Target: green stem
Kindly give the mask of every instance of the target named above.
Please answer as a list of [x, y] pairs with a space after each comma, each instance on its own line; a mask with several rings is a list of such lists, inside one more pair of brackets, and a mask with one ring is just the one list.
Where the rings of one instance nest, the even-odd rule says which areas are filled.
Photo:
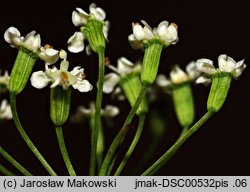
[[154, 175], [175, 153], [189, 137], [193, 135], [208, 119], [215, 113], [211, 111], [208, 111], [205, 115], [188, 130], [181, 138], [177, 140], [175, 144], [166, 152], [151, 166], [141, 175], [144, 176]]
[[27, 176], [32, 176], [32, 174], [27, 170], [19, 163], [10, 155], [9, 154], [9, 153], [5, 151], [1, 146], [0, 149], [0, 154], [8, 161], [24, 175]]
[[76, 174], [73, 167], [71, 162], [69, 158], [69, 157], [65, 143], [63, 133], [62, 127], [55, 127], [56, 131], [57, 138], [60, 150], [64, 161], [68, 171], [71, 177], [72, 176], [76, 176]]
[[15, 176], [15, 174], [10, 171], [1, 164], [0, 165], [0, 173], [1, 171], [4, 175], [9, 176]]
[[128, 125], [132, 122], [133, 118], [136, 113], [137, 110], [143, 99], [146, 94], [149, 87], [149, 86], [144, 84], [142, 87], [142, 88], [139, 94], [135, 103], [129, 113], [125, 121], [123, 126], [127, 126]]
[[114, 175], [117, 176], [119, 176], [126, 164], [128, 160], [132, 154], [141, 136], [143, 129], [145, 121], [145, 114], [144, 114], [139, 117], [139, 124], [134, 138], [128, 150], [120, 164], [116, 171]]
[[124, 139], [129, 127], [127, 126], [123, 126], [116, 136], [111, 144], [111, 145], [108, 151], [102, 164], [101, 169], [99, 175], [100, 176], [105, 176], [110, 172], [112, 171], [111, 165], [114, 165], [113, 159], [116, 153], [117, 149], [120, 145]]
[[97, 142], [98, 138], [99, 128], [101, 124], [101, 112], [102, 98], [103, 92], [104, 74], [104, 66], [105, 68], [104, 61], [104, 49], [102, 48], [100, 48], [98, 52], [99, 66], [98, 82], [97, 89], [97, 94], [96, 98], [95, 111], [94, 128], [92, 132], [91, 147], [90, 164], [89, 175], [91, 176], [95, 175], [96, 169], [96, 154]]
[[180, 134], [178, 139], [179, 139], [184, 135], [185, 135], [188, 130], [189, 130], [189, 126], [185, 127], [183, 127], [181, 133], [182, 134]]
[[44, 167], [49, 173], [51, 176], [55, 176], [57, 175], [55, 172], [44, 158], [35, 146], [23, 128], [20, 122], [17, 111], [16, 106], [16, 95], [14, 94], [10, 94], [10, 102], [13, 118], [14, 121], [18, 131], [23, 139], [30, 149], [41, 163]]
[[128, 130], [128, 126], [132, 121], [135, 114], [147, 91], [148, 90], [148, 86], [144, 84], [139, 94], [135, 103], [129, 113], [123, 125], [123, 126], [116, 136], [111, 144], [107, 153], [104, 159], [99, 175], [103, 175], [101, 176], [107, 175], [108, 170], [110, 170], [110, 166], [112, 162], [112, 160], [119, 146], [120, 146], [124, 139]]

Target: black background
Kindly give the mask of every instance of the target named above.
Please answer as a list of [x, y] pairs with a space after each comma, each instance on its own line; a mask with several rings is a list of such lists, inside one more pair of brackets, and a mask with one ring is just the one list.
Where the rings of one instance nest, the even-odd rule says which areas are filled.
[[[177, 63], [181, 66], [185, 66], [189, 61], [203, 57], [212, 59], [216, 63], [218, 56], [224, 53], [232, 57], [237, 61], [245, 58], [245, 63], [249, 64], [249, 13], [247, 2], [242, 0], [234, 1], [200, 1], [196, 0], [182, 1], [171, 1], [165, 0], [143, 1], [128, 0], [124, 1], [96, 1], [97, 5], [103, 8], [107, 14], [107, 19], [111, 21], [111, 26], [106, 54], [110, 59], [111, 63], [116, 63], [117, 58], [125, 56], [134, 61], [142, 56], [144, 52], [132, 50], [126, 38], [131, 32], [131, 23], [146, 20], [150, 26], [156, 26], [163, 20], [174, 22], [179, 26], [179, 43], [163, 51], [159, 72], [168, 74], [172, 65]], [[249, 151], [250, 142], [249, 137], [249, 97], [249, 69], [247, 68], [239, 80], [233, 82], [227, 101], [221, 110], [211, 119], [190, 139], [184, 145], [159, 173], [159, 175], [249, 175], [250, 171], [249, 164], [250, 160]], [[10, 71], [18, 50], [9, 47], [2, 37], [7, 27], [14, 26], [20, 30], [21, 34], [25, 35], [32, 30], [36, 30], [41, 36], [43, 46], [47, 43], [53, 45], [55, 49], [67, 49], [67, 40], [78, 28], [74, 27], [71, 21], [71, 15], [75, 7], [80, 7], [87, 11], [91, 1], [87, 0], [81, 1], [54, 1], [50, 0], [36, 1], [22, 0], [24, 1], [5, 1], [0, 10], [0, 58], [0, 69]], [[21, 120], [26, 131], [44, 156], [60, 175], [66, 175], [67, 173], [60, 155], [56, 140], [54, 129], [49, 119], [49, 86], [39, 91], [28, 84], [24, 91], [18, 97], [18, 109]], [[4, 148], [35, 175], [47, 175], [36, 159], [19, 136], [13, 122], [7, 122], [0, 127], [0, 144]], [[69, 121], [64, 128], [65, 138], [72, 161], [79, 175], [87, 175], [89, 159], [89, 131], [87, 125], [71, 125]], [[151, 160], [155, 160], [178, 138], [179, 128], [170, 105], [160, 105], [165, 108], [169, 116], [168, 128], [159, 148]], [[71, 67], [82, 64], [88, 79], [94, 86], [97, 79], [97, 59], [95, 54], [89, 57], [84, 54], [69, 54], [68, 58], [71, 63]], [[122, 108], [121, 116], [114, 118], [115, 126], [106, 130], [107, 143], [109, 143], [121, 125], [129, 110], [129, 105], [125, 102], [121, 103], [111, 100], [105, 95], [103, 103], [118, 103]], [[206, 112], [206, 100], [209, 88], [201, 86], [195, 86], [194, 91], [196, 107], [196, 121]], [[147, 151], [150, 140], [146, 130], [141, 143], [122, 174], [127, 175], [139, 164], [138, 157]], [[92, 92], [86, 93], [73, 92], [72, 99], [72, 113], [75, 112], [77, 105], [83, 105], [88, 106], [89, 102], [95, 100], [96, 87]], [[34, 70], [43, 70], [44, 64], [40, 61], [35, 65]], [[0, 157], [0, 162], [18, 174], [5, 160]], [[0, 97], [8, 97], [7, 94]]]

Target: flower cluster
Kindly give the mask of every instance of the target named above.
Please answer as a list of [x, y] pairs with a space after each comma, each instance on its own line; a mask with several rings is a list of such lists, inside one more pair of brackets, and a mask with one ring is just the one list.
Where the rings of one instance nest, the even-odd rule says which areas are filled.
[[113, 92], [116, 93], [120, 93], [120, 87], [117, 87], [118, 84], [122, 77], [123, 77], [131, 73], [136, 72], [134, 73], [139, 73], [141, 69], [141, 65], [139, 64], [134, 65], [131, 61], [124, 57], [122, 57], [117, 60], [117, 68], [109, 64], [107, 65], [113, 72], [108, 73], [104, 78], [104, 83], [103, 92], [108, 94]]
[[[92, 3], [89, 7], [90, 14], [86, 12], [80, 8], [76, 8], [76, 11], [73, 11], [72, 16], [72, 21], [75, 26], [80, 26], [82, 31], [84, 27], [85, 27], [90, 19], [95, 19], [104, 24], [103, 25], [102, 31], [105, 38], [108, 39], [108, 35], [109, 27], [110, 26], [109, 21], [105, 21], [106, 15], [105, 11], [101, 8], [100, 7], [96, 7], [96, 4]], [[69, 44], [68, 46], [68, 50], [73, 53], [77, 53], [83, 51], [84, 49], [84, 44], [85, 36], [83, 32], [79, 32], [77, 31], [69, 38], [67, 43]], [[91, 49], [89, 45], [87, 46], [86, 47], [86, 53], [89, 55], [91, 53]]]
[[153, 30], [144, 20], [140, 21], [144, 24], [144, 28], [138, 23], [134, 23], [132, 24], [133, 34], [129, 35], [128, 39], [131, 45], [134, 49], [143, 49], [146, 44], [152, 41], [160, 41], [163, 45], [168, 46], [171, 44], [176, 44], [178, 40], [177, 27], [178, 26], [174, 23], [169, 24], [169, 22], [167, 21], [163, 21], [159, 24], [157, 28], [153, 28]]
[[46, 64], [52, 64], [56, 62], [58, 58], [58, 51], [54, 49], [49, 45], [47, 43], [43, 48], [41, 45], [41, 39], [39, 34], [37, 34], [37, 36], [35, 31], [32, 31], [25, 36], [26, 37], [21, 36], [21, 34], [18, 29], [14, 27], [9, 27], [4, 34], [4, 37], [5, 41], [9, 43], [11, 47], [17, 48], [22, 47], [26, 48], [27, 49], [40, 57], [40, 59], [44, 60]]
[[197, 64], [193, 61], [186, 66], [186, 72], [185, 72], [177, 65], [175, 65], [173, 69], [170, 73], [170, 79], [169, 79], [164, 75], [162, 74], [158, 75], [156, 82], [158, 86], [163, 87], [171, 87], [171, 86], [185, 83], [189, 81], [194, 81], [200, 76], [201, 72], [197, 69], [196, 65]]
[[215, 68], [212, 60], [203, 58], [204, 59], [198, 59], [196, 62], [196, 66], [198, 70], [204, 73], [203, 76], [199, 77], [196, 81], [196, 83], [209, 83], [211, 82], [211, 78], [208, 77], [211, 76], [216, 75], [216, 73], [226, 73], [231, 74], [234, 79], [238, 79], [242, 73], [245, 68], [246, 68], [246, 64], [244, 64], [244, 60], [237, 62], [232, 58], [226, 55], [227, 54], [223, 54], [218, 57], [218, 67], [220, 68]]

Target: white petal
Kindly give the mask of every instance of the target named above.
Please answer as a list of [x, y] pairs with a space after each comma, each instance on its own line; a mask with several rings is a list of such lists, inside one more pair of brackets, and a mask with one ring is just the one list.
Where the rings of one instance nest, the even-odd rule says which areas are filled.
[[247, 66], [245, 65], [247, 64], [241, 64], [240, 67], [235, 69], [235, 73], [233, 75], [235, 79], [239, 78], [239, 77]]
[[207, 84], [211, 83], [211, 79], [207, 78], [203, 76], [202, 76], [198, 78], [197, 78], [195, 82], [197, 84], [203, 84], [207, 85]]
[[184, 82], [188, 81], [188, 77], [186, 73], [180, 68], [177, 66], [175, 66], [173, 70], [170, 73], [170, 78], [173, 83], [178, 84], [184, 83]]
[[81, 92], [86, 92], [91, 91], [93, 87], [88, 81], [84, 79], [85, 80], [77, 80], [77, 81], [76, 83], [72, 85], [74, 89], [76, 89], [80, 91]]
[[132, 34], [128, 36], [128, 40], [131, 46], [135, 49], [143, 49], [144, 47], [143, 41], [141, 40], [137, 40], [134, 35], [135, 34]]
[[186, 67], [186, 71], [187, 73], [190, 78], [190, 79], [194, 80], [195, 79], [200, 75], [200, 71], [197, 70], [196, 65], [194, 61], [191, 61]]
[[72, 71], [70, 73], [74, 76], [78, 78], [82, 78], [82, 74], [84, 74], [84, 69], [79, 66], [75, 66], [77, 67], [74, 67]]
[[165, 27], [167, 26], [163, 27], [163, 25], [160, 25], [160, 28], [157, 29], [157, 32], [160, 37], [167, 45], [170, 44], [176, 44], [178, 40], [178, 38], [177, 25], [173, 23], [171, 23], [167, 28], [166, 30]]
[[124, 57], [120, 57], [122, 58], [119, 58], [117, 62], [118, 62], [117, 68], [117, 72], [121, 75], [124, 75], [132, 72], [133, 70], [133, 68], [134, 64], [126, 58]]
[[163, 21], [158, 25], [157, 30], [157, 34], [161, 37], [165, 36], [169, 25], [169, 22], [167, 21]]
[[45, 49], [44, 47], [41, 47], [40, 51], [42, 51], [39, 54], [40, 59], [45, 61], [46, 64], [51, 65], [49, 64], [54, 64], [58, 59], [59, 57], [58, 52], [60, 51], [50, 48]]
[[72, 14], [72, 23], [76, 26], [81, 26], [83, 24], [82, 21], [82, 20], [79, 13], [77, 11], [73, 11]]
[[68, 50], [73, 53], [77, 53], [83, 51], [84, 49], [84, 36], [82, 32], [75, 32], [74, 35], [69, 38], [67, 43], [69, 44], [68, 46]]
[[90, 13], [93, 14], [96, 19], [102, 21], [105, 19], [106, 15], [105, 11], [101, 8], [100, 7], [96, 7], [96, 5], [97, 4], [93, 3], [89, 6]]
[[143, 20], [141, 21], [144, 25], [143, 29], [145, 36], [144, 34], [144, 39], [148, 40], [152, 38], [153, 38], [153, 32], [152, 28], [148, 25], [146, 21]]
[[145, 34], [144, 30], [140, 24], [138, 23], [137, 23], [133, 25], [133, 30], [132, 28], [135, 39], [140, 41], [145, 39]]
[[244, 59], [236, 63], [236, 68], [240, 68], [244, 65], [246, 65], [244, 63]]
[[103, 111], [102, 109], [102, 115], [108, 117], [114, 117], [118, 115], [120, 111], [118, 107], [111, 105], [107, 105]]
[[35, 31], [31, 31], [29, 34], [28, 33], [24, 39], [23, 44], [24, 42], [24, 47], [35, 53], [40, 49], [41, 45], [41, 39], [39, 34], [37, 35], [35, 35], [36, 32]]
[[221, 54], [218, 58], [218, 63], [220, 71], [223, 72], [229, 73], [233, 71], [236, 67], [236, 62], [230, 57], [224, 54], [222, 56]]
[[31, 85], [36, 88], [39, 89], [43, 88], [48, 85], [48, 83], [52, 80], [50, 79], [49, 79], [43, 71], [36, 71], [38, 72], [34, 72], [31, 77], [30, 79], [31, 81]]
[[159, 74], [157, 77], [156, 82], [157, 85], [161, 87], [169, 87], [167, 86], [171, 85], [171, 81], [164, 75], [163, 74]]
[[215, 67], [213, 65], [213, 61], [208, 59], [198, 59], [196, 62], [196, 66], [197, 70], [198, 70], [207, 74], [210, 75], [214, 74], [216, 71]]
[[7, 101], [8, 100], [3, 99], [5, 100], [2, 100], [0, 108], [0, 119], [5, 119], [9, 120], [12, 119], [12, 115], [11, 108]]
[[103, 27], [103, 33], [106, 40], [108, 40], [108, 34], [110, 27], [110, 22], [108, 21], [106, 21]]
[[104, 79], [103, 92], [108, 94], [112, 92], [114, 89], [114, 88], [118, 83], [120, 79], [120, 78], [117, 74], [113, 73], [108, 73], [110, 74], [105, 75]]
[[10, 27], [5, 31], [4, 36], [5, 41], [9, 43], [11, 47], [17, 48], [20, 44], [22, 40], [21, 35], [17, 28], [13, 27]]

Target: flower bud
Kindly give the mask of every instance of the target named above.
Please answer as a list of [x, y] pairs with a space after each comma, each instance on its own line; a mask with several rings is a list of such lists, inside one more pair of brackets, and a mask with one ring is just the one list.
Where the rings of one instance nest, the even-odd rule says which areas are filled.
[[54, 125], [59, 127], [63, 125], [67, 120], [69, 115], [70, 110], [71, 92], [71, 88], [69, 88], [66, 90], [65, 90], [60, 86], [58, 86], [54, 88], [51, 88], [50, 103], [50, 115], [51, 119], [54, 124]]
[[81, 30], [83, 32], [87, 39], [89, 43], [91, 48], [94, 52], [98, 52], [99, 49], [105, 49], [106, 45], [106, 41], [104, 36], [103, 29], [104, 23], [98, 20], [94, 19], [89, 19], [86, 25], [87, 26], [82, 27]]
[[[141, 90], [142, 89], [142, 85], [139, 78], [139, 74], [135, 72], [134, 72], [122, 77], [119, 83], [126, 96], [127, 97], [130, 104], [132, 106], [134, 105]], [[138, 116], [147, 112], [148, 111], [148, 107], [146, 98], [144, 98], [138, 108], [136, 113]]]
[[160, 60], [161, 52], [163, 48], [163, 45], [159, 42], [152, 42], [146, 47], [144, 56], [143, 61], [141, 75], [141, 80], [142, 84], [146, 85], [150, 85], [155, 81], [158, 71], [159, 64]]
[[10, 93], [17, 95], [18, 94], [23, 90], [26, 85], [32, 71], [33, 67], [35, 63], [38, 58], [37, 54], [36, 54], [29, 50], [21, 46], [20, 45], [19, 51], [17, 56], [13, 67], [11, 72], [9, 84], [9, 89]]
[[177, 85], [173, 85], [175, 86], [172, 88], [173, 99], [175, 112], [176, 112], [177, 118], [182, 127], [190, 127], [190, 126], [193, 122], [195, 113], [194, 112], [194, 105], [192, 92], [190, 83], [188, 82]]
[[207, 110], [210, 111], [217, 112], [220, 110], [224, 103], [226, 99], [231, 83], [232, 79], [232, 75], [228, 73], [216, 72], [212, 77], [212, 83], [207, 103]]

